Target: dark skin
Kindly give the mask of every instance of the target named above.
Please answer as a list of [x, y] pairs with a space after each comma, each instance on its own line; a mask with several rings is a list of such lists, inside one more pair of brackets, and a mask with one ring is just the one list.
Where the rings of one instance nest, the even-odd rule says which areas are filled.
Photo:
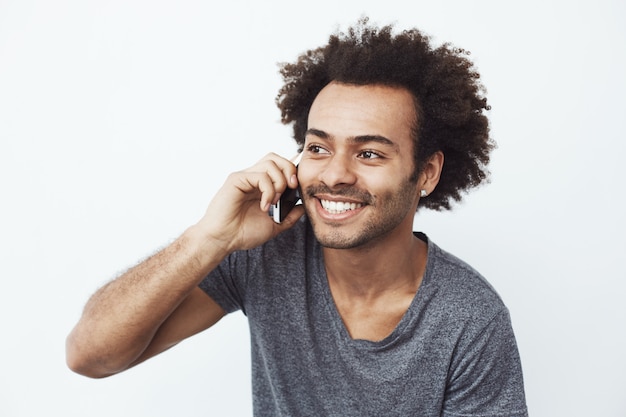
[[[270, 204], [275, 203], [287, 187], [324, 188], [325, 192], [304, 196], [305, 206], [319, 240], [325, 245], [324, 256], [331, 291], [339, 312], [352, 338], [380, 340], [392, 332], [419, 288], [426, 263], [426, 245], [412, 235], [412, 221], [422, 188], [430, 193], [437, 184], [443, 163], [443, 153], [432, 155], [416, 182], [407, 181], [413, 169], [411, 157], [413, 143], [410, 132], [416, 117], [414, 108], [405, 104], [413, 98], [406, 90], [379, 86], [344, 87], [335, 85], [326, 90], [312, 110], [310, 124], [330, 135], [325, 139], [311, 135], [298, 171], [290, 161], [271, 153], [250, 169], [231, 174], [210, 204], [203, 218], [184, 232], [174, 243], [97, 291], [87, 304], [80, 320], [67, 338], [67, 363], [74, 371], [92, 377], [104, 377], [121, 372], [175, 345], [180, 341], [212, 326], [225, 315], [223, 309], [198, 287], [199, 282], [228, 255], [234, 251], [256, 247], [292, 226], [304, 213], [304, 207], [296, 207], [281, 224], [275, 224], [267, 214]], [[322, 200], [343, 204], [347, 198], [355, 209], [329, 212], [322, 207]], [[364, 136], [388, 138], [390, 145], [378, 140], [352, 140]], [[372, 196], [357, 205], [358, 195]]]
[[[323, 190], [312, 195], [305, 195], [304, 202], [315, 233], [324, 246], [324, 257], [329, 284], [336, 306], [351, 337], [356, 339], [381, 340], [392, 332], [408, 308], [421, 283], [426, 262], [427, 245], [412, 234], [413, 218], [422, 190], [432, 191], [436, 185], [443, 165], [443, 154], [437, 153], [425, 164], [425, 168], [414, 183], [409, 180], [413, 171], [412, 154], [413, 149], [412, 128], [416, 118], [411, 95], [404, 89], [381, 86], [351, 86], [332, 82], [316, 98], [309, 116], [310, 131], [307, 136], [299, 169], [299, 180], [303, 191], [309, 188]], [[330, 212], [323, 207], [322, 201], [330, 200], [354, 205], [354, 209]]]
[[487, 112], [490, 108], [478, 73], [469, 58], [469, 53], [450, 44], [432, 46], [429, 37], [416, 29], [399, 31], [392, 26], [371, 26], [367, 18], [363, 18], [345, 31], [331, 35], [327, 44], [301, 54], [296, 61], [281, 65], [281, 73], [285, 82], [276, 99], [284, 123], [292, 126], [295, 140], [302, 146], [306, 139], [306, 133], [311, 127], [308, 122], [310, 108], [320, 91], [333, 81], [351, 85], [381, 85], [401, 87], [411, 92], [414, 98], [413, 105], [420, 117], [419, 123], [414, 124], [413, 137], [417, 144], [413, 151], [414, 180], [423, 171], [428, 160], [438, 152], [444, 152], [446, 159], [437, 186], [417, 207], [438, 210], [450, 209], [455, 201], [460, 201], [464, 192], [485, 182], [488, 178], [487, 164], [495, 144], [490, 138]]
[[172, 244], [97, 291], [88, 302], [81, 318], [67, 338], [66, 355], [68, 366], [77, 373], [96, 378], [106, 377], [123, 371], [175, 345], [180, 341], [212, 326], [224, 316], [224, 310], [198, 287], [201, 280], [231, 252], [257, 246], [289, 228], [303, 215], [303, 209], [298, 207], [280, 224], [274, 223], [267, 213], [270, 204], [276, 201], [287, 186], [297, 187], [296, 168], [291, 162], [272, 153], [249, 169], [231, 174], [210, 204], [204, 217], [197, 223], [189, 228]]

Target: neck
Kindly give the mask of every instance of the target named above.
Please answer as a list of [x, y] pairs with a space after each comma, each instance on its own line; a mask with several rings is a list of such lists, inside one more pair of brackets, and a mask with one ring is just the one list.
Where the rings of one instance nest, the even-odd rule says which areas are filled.
[[402, 238], [394, 237], [367, 246], [351, 249], [334, 249], [324, 248], [324, 257], [329, 283], [334, 289], [349, 297], [372, 299], [389, 292], [410, 292], [414, 294], [419, 287], [425, 268], [427, 257], [427, 245], [411, 233], [405, 233]]

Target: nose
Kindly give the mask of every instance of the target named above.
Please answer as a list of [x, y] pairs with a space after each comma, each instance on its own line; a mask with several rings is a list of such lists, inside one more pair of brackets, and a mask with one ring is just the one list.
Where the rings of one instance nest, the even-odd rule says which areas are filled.
[[332, 158], [328, 158], [327, 162], [319, 174], [319, 180], [332, 189], [335, 188], [339, 188], [346, 186], [354, 185], [357, 179], [357, 177], [354, 171], [354, 165], [355, 161], [347, 155], [335, 154]]

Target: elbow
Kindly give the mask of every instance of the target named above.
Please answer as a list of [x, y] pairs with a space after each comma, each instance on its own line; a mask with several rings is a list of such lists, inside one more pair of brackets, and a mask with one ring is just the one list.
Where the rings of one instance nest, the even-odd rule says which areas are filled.
[[119, 370], [114, 371], [110, 364], [107, 367], [107, 361], [99, 359], [98, 355], [91, 352], [75, 340], [70, 333], [66, 341], [66, 364], [70, 370], [78, 374], [91, 378], [98, 379], [108, 377], [120, 372]]
[[80, 375], [95, 379], [104, 378], [113, 374], [100, 371], [89, 363], [83, 360], [79, 356], [67, 354], [66, 357], [66, 363], [69, 369], [74, 372]]

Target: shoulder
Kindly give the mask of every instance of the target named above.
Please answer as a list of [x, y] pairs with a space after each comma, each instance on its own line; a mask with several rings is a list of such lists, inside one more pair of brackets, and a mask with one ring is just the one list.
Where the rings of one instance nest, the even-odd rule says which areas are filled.
[[278, 281], [280, 277], [293, 275], [294, 271], [300, 272], [304, 270], [307, 263], [316, 257], [319, 251], [316, 249], [319, 245], [316, 240], [307, 219], [303, 217], [291, 228], [283, 232], [260, 246], [250, 250], [235, 253], [235, 262], [245, 265], [246, 270], [245, 275], [257, 279], [264, 279], [261, 277]]
[[256, 248], [233, 252], [227, 257], [200, 283], [200, 287], [216, 301], [225, 311], [231, 312], [242, 308], [247, 315], [247, 309], [257, 300], [270, 300], [274, 298], [271, 294], [278, 294], [285, 290], [285, 284], [296, 285], [297, 281], [294, 277], [302, 276], [307, 260], [310, 256], [307, 252], [307, 247], [312, 243], [306, 243], [311, 240], [309, 230], [308, 221], [301, 219], [294, 226]]
[[437, 306], [446, 312], [453, 313], [460, 318], [464, 316], [469, 319], [476, 319], [481, 317], [485, 320], [490, 320], [504, 311], [506, 307], [494, 287], [480, 273], [467, 263], [454, 255], [442, 249], [426, 237], [429, 246], [427, 266], [423, 282], [423, 286], [437, 298]]

